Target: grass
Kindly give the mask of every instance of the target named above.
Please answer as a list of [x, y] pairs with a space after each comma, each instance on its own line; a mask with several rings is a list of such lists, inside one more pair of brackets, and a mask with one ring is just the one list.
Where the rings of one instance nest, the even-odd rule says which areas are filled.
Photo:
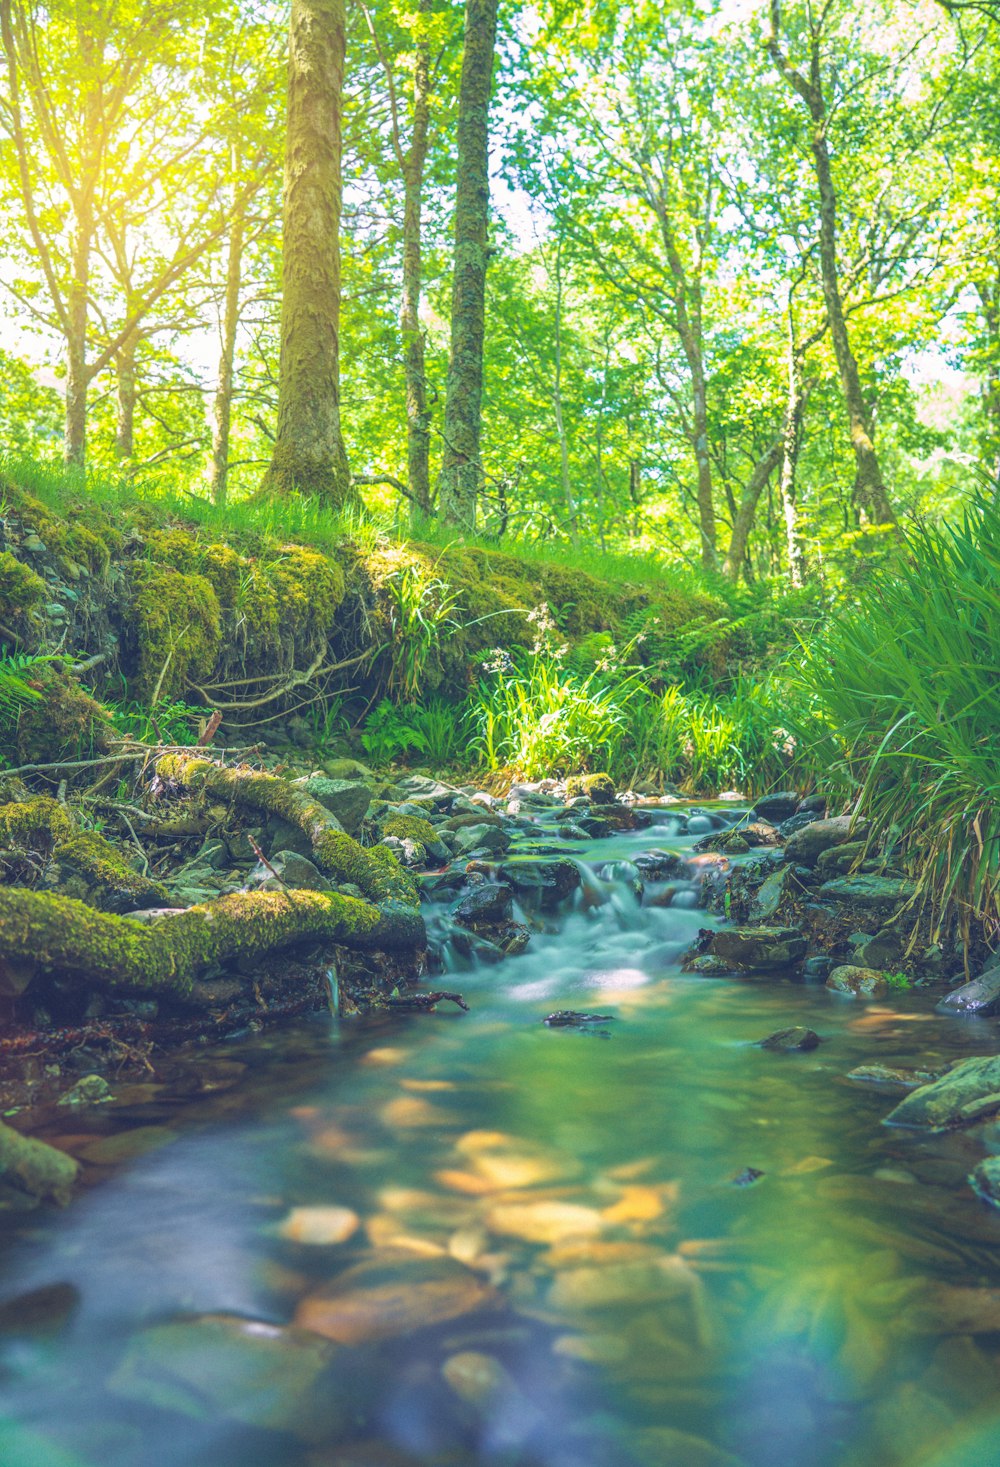
[[896, 855], [919, 881], [921, 896], [933, 914], [936, 933], [954, 911], [967, 929], [970, 917], [984, 920], [990, 937], [998, 935], [997, 904], [1000, 886], [1000, 509], [986, 498], [976, 501], [957, 525], [910, 530], [905, 558], [895, 573], [883, 572], [873, 583], [861, 607], [835, 615], [823, 637], [806, 648], [801, 681], [819, 715], [830, 753], [830, 777], [894, 844]]

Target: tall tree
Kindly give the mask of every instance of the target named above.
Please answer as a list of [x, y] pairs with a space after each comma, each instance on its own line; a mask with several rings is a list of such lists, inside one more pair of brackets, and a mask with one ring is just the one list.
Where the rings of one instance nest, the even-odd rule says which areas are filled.
[[293, 0], [291, 9], [284, 195], [281, 331], [277, 432], [264, 488], [283, 493], [297, 491], [317, 496], [340, 507], [354, 498], [341, 425], [339, 355], [341, 290], [340, 225], [342, 206], [342, 152], [341, 107], [346, 48], [345, 0]]
[[782, 49], [781, 0], [770, 0], [770, 28], [765, 38], [765, 47], [783, 81], [804, 101], [811, 121], [810, 144], [818, 195], [819, 251], [823, 294], [835, 356], [848, 415], [851, 441], [856, 461], [855, 502], [860, 512], [873, 524], [893, 524], [896, 518], [882, 475], [876, 448], [873, 416], [865, 395], [845, 313], [838, 258], [837, 195], [832, 172], [830, 142], [830, 113], [823, 75], [825, 29], [832, 7], [824, 4], [815, 14], [810, 7], [806, 25], [808, 72], [796, 68]]
[[471, 531], [475, 526], [477, 497], [482, 470], [480, 456], [486, 273], [489, 254], [487, 237], [489, 206], [489, 113], [496, 35], [498, 0], [467, 0], [459, 101], [450, 356], [447, 386], [440, 491], [440, 513], [443, 520]]

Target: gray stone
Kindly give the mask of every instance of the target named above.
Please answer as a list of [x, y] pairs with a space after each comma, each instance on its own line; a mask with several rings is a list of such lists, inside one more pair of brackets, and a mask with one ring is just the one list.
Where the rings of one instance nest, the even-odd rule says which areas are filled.
[[336, 818], [347, 833], [355, 835], [359, 829], [371, 803], [372, 793], [368, 786], [364, 783], [321, 776], [313, 776], [306, 780], [295, 782]]
[[865, 846], [864, 841], [849, 841], [839, 846], [832, 846], [821, 852], [816, 861], [816, 872], [827, 880], [840, 875], [846, 875], [864, 852]]
[[844, 815], [822, 820], [811, 820], [789, 836], [785, 849], [786, 858], [790, 861], [814, 866], [822, 853], [832, 847], [843, 845], [864, 835], [868, 829], [865, 821], [853, 821], [852, 817]]
[[459, 792], [456, 788], [435, 779], [419, 775], [411, 775], [399, 781], [397, 786], [405, 796], [419, 797], [432, 800], [440, 806], [450, 806], [454, 798]]
[[474, 851], [484, 851], [488, 853], [503, 854], [508, 850], [511, 843], [511, 837], [496, 825], [485, 824], [465, 827], [454, 833], [454, 848], [461, 854], [467, 855]]
[[822, 899], [867, 909], [896, 907], [910, 899], [916, 892], [916, 885], [908, 879], [868, 874], [860, 874], [824, 882], [819, 889], [819, 895]]
[[932, 1071], [891, 1067], [880, 1063], [859, 1066], [847, 1073], [846, 1078], [856, 1082], [910, 1089], [928, 1085], [940, 1077], [940, 1071]]
[[474, 930], [482, 926], [489, 926], [510, 920], [512, 915], [513, 897], [510, 888], [504, 884], [484, 883], [474, 887], [464, 895], [455, 908], [453, 914], [456, 921]]
[[799, 805], [799, 797], [796, 791], [782, 791], [767, 795], [757, 800], [754, 805], [755, 817], [776, 824], [789, 818], [795, 814]]
[[197, 867], [204, 867], [214, 870], [218, 870], [225, 866], [229, 858], [227, 843], [221, 840], [213, 839], [205, 842], [190, 864], [192, 868]]
[[555, 911], [582, 883], [580, 871], [569, 859], [552, 859], [525, 857], [508, 860], [499, 868], [498, 877], [500, 881], [511, 887], [518, 899], [528, 906], [547, 912]]
[[821, 982], [825, 983], [834, 965], [833, 961], [829, 956], [823, 955], [810, 956], [803, 964], [802, 971], [803, 979], [808, 982]]
[[239, 832], [228, 838], [227, 842], [230, 859], [239, 862], [251, 861], [256, 859], [256, 853], [251, 842], [262, 848], [265, 840], [265, 828], [261, 826], [255, 826]]
[[696, 814], [689, 817], [687, 828], [687, 833], [691, 835], [698, 835], [710, 833], [715, 829], [713, 822], [708, 815], [700, 814]]
[[[311, 860], [293, 851], [282, 850], [269, 859], [269, 865], [273, 870], [261, 863], [250, 874], [248, 884], [267, 890], [288, 888], [321, 891], [331, 891], [331, 884]], [[275, 880], [275, 871], [279, 879]]]
[[891, 929], [877, 933], [873, 936], [863, 933], [854, 935], [849, 939], [852, 959], [857, 965], [868, 968], [882, 970], [897, 967], [902, 957], [902, 943], [899, 936]]
[[794, 1026], [776, 1031], [757, 1043], [759, 1047], [765, 1050], [777, 1052], [806, 1052], [815, 1049], [821, 1041], [819, 1036], [815, 1031], [803, 1026]]
[[749, 905], [748, 915], [751, 922], [765, 922], [771, 919], [777, 911], [785, 892], [791, 868], [784, 867], [772, 872], [758, 889]]
[[980, 977], [953, 990], [937, 1004], [937, 1011], [945, 1013], [991, 1015], [1000, 1010], [1000, 966], [985, 970]]
[[713, 934], [708, 949], [710, 954], [741, 969], [752, 971], [762, 971], [790, 966], [804, 957], [807, 949], [807, 941], [798, 929], [787, 927], [739, 927], [723, 929]]
[[369, 767], [352, 758], [334, 758], [323, 762], [323, 768], [326, 775], [332, 779], [353, 781], [374, 779], [375, 775]]
[[939, 1130], [979, 1118], [990, 1110], [1000, 1109], [1000, 1056], [984, 1056], [961, 1061], [939, 1079], [914, 1091], [900, 1102], [885, 1120], [887, 1124], [925, 1128]]
[[61, 1106], [80, 1106], [107, 1103], [114, 1099], [108, 1084], [100, 1075], [90, 1074], [84, 1076], [62, 1095], [57, 1103]]
[[869, 999], [883, 998], [889, 990], [883, 972], [855, 965], [840, 965], [832, 970], [826, 982], [826, 987], [831, 990], [848, 996]]

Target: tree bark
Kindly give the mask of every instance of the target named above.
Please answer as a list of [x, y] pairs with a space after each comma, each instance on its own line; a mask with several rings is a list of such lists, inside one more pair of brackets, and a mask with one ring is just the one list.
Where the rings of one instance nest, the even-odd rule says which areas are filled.
[[810, 73], [808, 79], [791, 65], [780, 48], [780, 0], [771, 0], [771, 30], [764, 43], [780, 76], [806, 102], [812, 125], [811, 149], [819, 197], [819, 246], [822, 287], [836, 361], [847, 410], [851, 441], [857, 467], [853, 495], [855, 506], [871, 523], [896, 525], [896, 517], [883, 481], [875, 447], [873, 418], [865, 398], [844, 312], [837, 258], [837, 198], [832, 175], [828, 139], [828, 115], [821, 74], [821, 30], [812, 25], [810, 35]]
[[440, 511], [443, 521], [473, 532], [481, 470], [480, 444], [485, 316], [485, 285], [488, 256], [487, 234], [489, 205], [488, 124], [497, 19], [498, 0], [467, 0], [457, 133], [457, 178], [454, 223], [455, 244], [451, 318], [451, 342], [444, 425], [444, 442], [440, 483]]
[[785, 533], [787, 559], [790, 584], [797, 589], [802, 585], [804, 577], [804, 553], [798, 530], [798, 520], [796, 500], [796, 474], [805, 401], [798, 354], [795, 347], [793, 319], [789, 303], [789, 323], [787, 361], [787, 392], [782, 434], [782, 456], [780, 480], [780, 497]]
[[744, 490], [734, 518], [729, 547], [723, 567], [724, 573], [734, 579], [738, 578], [745, 564], [750, 533], [752, 529], [757, 506], [763, 491], [771, 475], [781, 459], [782, 449], [782, 437], [776, 437], [756, 463]]
[[579, 538], [576, 506], [573, 494], [569, 461], [568, 439], [563, 410], [562, 385], [562, 328], [563, 310], [562, 241], [558, 240], [556, 251], [556, 305], [555, 328], [555, 371], [553, 393], [553, 410], [560, 452], [560, 467], [563, 496], [571, 542], [574, 547], [579, 546]]
[[[413, 96], [413, 115], [411, 141], [403, 165], [404, 199], [402, 298], [400, 316], [406, 391], [408, 483], [411, 499], [411, 522], [415, 527], [430, 516], [432, 508], [430, 481], [430, 432], [427, 399], [424, 338], [419, 319], [422, 282], [422, 191], [429, 136], [431, 82], [430, 73], [430, 46], [426, 34], [422, 31], [417, 41]], [[418, 13], [422, 16], [430, 12], [432, 0], [420, 0]]]
[[345, 0], [293, 0], [291, 13], [284, 196], [282, 304], [277, 433], [264, 488], [279, 493], [299, 492], [316, 496], [338, 508], [353, 497], [340, 416], [339, 344], [341, 289], [339, 235], [342, 201], [341, 158], [341, 101], [346, 49]]
[[234, 217], [229, 239], [226, 286], [221, 331], [221, 344], [217, 386], [213, 407], [212, 462], [211, 490], [213, 499], [218, 506], [224, 504], [227, 496], [229, 453], [236, 340], [239, 320], [242, 258], [246, 219], [241, 211]]
[[134, 453], [134, 436], [137, 380], [136, 375], [136, 338], [131, 336], [120, 351], [116, 360], [116, 429], [115, 454], [118, 459], [125, 460], [131, 459]]

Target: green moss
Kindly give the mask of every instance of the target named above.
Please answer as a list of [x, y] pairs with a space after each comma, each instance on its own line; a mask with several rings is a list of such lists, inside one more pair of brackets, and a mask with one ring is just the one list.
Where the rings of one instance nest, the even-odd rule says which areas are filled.
[[281, 548], [280, 557], [268, 567], [267, 576], [276, 594], [280, 619], [305, 637], [325, 636], [330, 630], [345, 593], [345, 578], [339, 564], [318, 551], [297, 545], [287, 545]]
[[168, 528], [148, 530], [146, 534], [147, 549], [155, 562], [186, 574], [198, 574], [204, 577], [212, 587], [222, 608], [230, 609], [237, 603], [243, 572], [243, 560], [237, 551], [230, 546], [220, 542], [204, 543], [193, 533], [176, 525]]
[[571, 777], [566, 783], [566, 793], [569, 799], [587, 795], [594, 803], [611, 804], [615, 802], [615, 785], [608, 774], [599, 772], [591, 774]]
[[53, 855], [63, 877], [67, 874], [78, 877], [89, 894], [86, 898], [90, 904], [104, 911], [127, 911], [137, 908], [166, 905], [170, 899], [166, 888], [134, 871], [120, 852], [97, 832], [78, 832], [56, 846]]
[[65, 806], [48, 796], [37, 796], [21, 801], [0, 805], [0, 845], [36, 849], [40, 846], [47, 850], [57, 841], [68, 837], [72, 830], [72, 823]]
[[48, 597], [45, 581], [9, 551], [1, 551], [0, 556], [0, 620], [11, 621], [25, 617]]
[[138, 669], [133, 691], [143, 700], [181, 699], [192, 683], [208, 677], [215, 665], [221, 644], [220, 600], [206, 577], [155, 564], [145, 564], [137, 567], [134, 612], [138, 641]]
[[48, 551], [58, 559], [82, 564], [95, 575], [104, 575], [109, 567], [111, 552], [121, 546], [122, 536], [104, 514], [91, 505], [75, 502], [66, 506], [66, 518], [54, 516], [40, 500], [14, 485], [6, 485], [5, 489], [14, 509], [42, 539]]
[[403, 839], [413, 840], [425, 845], [437, 841], [438, 837], [433, 825], [423, 817], [399, 814], [390, 816], [382, 826], [383, 835]]
[[104, 752], [116, 735], [109, 713], [103, 705], [82, 689], [66, 670], [57, 664], [51, 664], [32, 671], [28, 682], [42, 697], [22, 707], [19, 714], [17, 732], [17, 751], [22, 763], [44, 763], [66, 758], [87, 757]]

